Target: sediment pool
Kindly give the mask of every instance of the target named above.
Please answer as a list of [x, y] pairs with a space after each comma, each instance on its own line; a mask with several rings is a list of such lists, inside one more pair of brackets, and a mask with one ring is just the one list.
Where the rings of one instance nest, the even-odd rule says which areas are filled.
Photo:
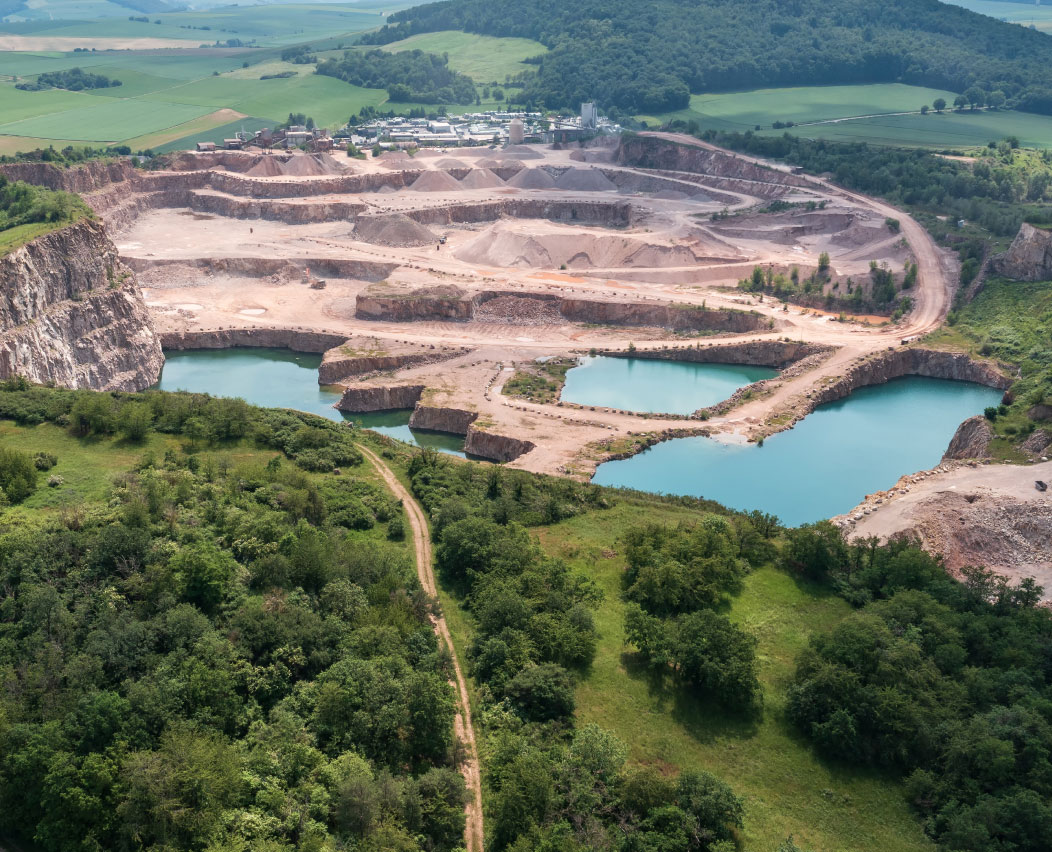
[[740, 387], [777, 375], [777, 371], [765, 367], [602, 356], [590, 356], [582, 359], [580, 364], [568, 371], [561, 399], [582, 405], [607, 407], [634, 411], [685, 415], [727, 399]]
[[320, 355], [293, 352], [283, 349], [255, 348], [177, 350], [166, 354], [166, 362], [156, 388], [169, 391], [183, 390], [227, 397], [239, 397], [254, 405], [265, 407], [291, 408], [338, 421], [348, 420], [396, 439], [462, 456], [464, 444], [463, 437], [409, 429], [408, 423], [411, 412], [407, 410], [366, 414], [345, 414], [331, 407], [341, 396], [338, 389], [317, 385], [317, 371], [321, 361]]
[[763, 445], [730, 445], [703, 437], [680, 438], [661, 443], [630, 459], [607, 462], [599, 467], [592, 481], [598, 484], [709, 498], [739, 510], [757, 509], [777, 515], [785, 524], [798, 525], [834, 516], [852, 509], [867, 494], [889, 488], [904, 474], [937, 465], [959, 423], [999, 402], [1001, 391], [971, 383], [916, 377], [908, 377], [855, 391], [850, 397], [822, 406], [790, 430], [768, 437]]

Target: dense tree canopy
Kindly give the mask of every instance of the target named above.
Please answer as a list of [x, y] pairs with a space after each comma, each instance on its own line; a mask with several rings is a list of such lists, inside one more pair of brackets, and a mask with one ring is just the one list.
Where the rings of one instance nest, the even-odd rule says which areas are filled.
[[826, 523], [790, 531], [782, 559], [785, 568], [831, 584], [861, 608], [827, 635], [816, 635], [800, 660], [788, 697], [788, 715], [829, 757], [869, 766], [882, 765], [906, 775], [910, 799], [925, 820], [925, 826], [944, 848], [965, 852], [1036, 851], [1046, 849], [1052, 826], [1052, 685], [1049, 650], [1052, 645], [1052, 614], [1037, 605], [1041, 591], [1028, 579], [1016, 586], [981, 569], [967, 569], [961, 583], [948, 576], [941, 563], [907, 541], [876, 547], [873, 542], [845, 543], [837, 529]]
[[473, 104], [476, 100], [476, 90], [471, 77], [449, 69], [447, 58], [417, 50], [393, 53], [380, 50], [365, 51], [345, 51], [342, 59], [327, 59], [318, 64], [317, 73], [338, 78], [354, 85], [369, 88], [388, 89], [390, 101], [442, 104]]
[[668, 111], [685, 107], [690, 93], [772, 86], [833, 83], [900, 82], [964, 91], [975, 85], [984, 91], [1000, 91], [1027, 110], [1052, 111], [1052, 40], [1047, 35], [932, 0], [895, 0], [877, 5], [861, 0], [757, 0], [745, 4], [735, 0], [576, 0], [446, 0], [395, 13], [388, 26], [365, 39], [381, 45], [416, 33], [454, 29], [491, 35], [533, 38], [551, 49], [536, 61], [537, 76], [528, 80], [522, 99], [551, 107], [577, 106], [583, 100], [634, 112]]

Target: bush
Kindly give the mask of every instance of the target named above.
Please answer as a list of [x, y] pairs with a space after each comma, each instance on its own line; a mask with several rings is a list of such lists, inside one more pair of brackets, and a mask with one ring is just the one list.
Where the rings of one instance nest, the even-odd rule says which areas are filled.
[[547, 721], [562, 720], [571, 717], [575, 709], [574, 684], [568, 672], [559, 665], [546, 663], [527, 667], [514, 676], [505, 686], [504, 694], [523, 718], [533, 721]]
[[0, 447], [0, 487], [9, 502], [13, 504], [21, 502], [35, 491], [37, 484], [38, 470], [34, 458], [27, 453], [7, 447]]

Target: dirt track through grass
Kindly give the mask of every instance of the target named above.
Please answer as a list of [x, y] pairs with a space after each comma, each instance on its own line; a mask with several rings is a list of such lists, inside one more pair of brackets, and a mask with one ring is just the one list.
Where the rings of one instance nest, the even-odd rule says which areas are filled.
[[[471, 799], [466, 805], [465, 848], [470, 852], [483, 852], [484, 842], [480, 767], [467, 686], [445, 618], [439, 615], [432, 617], [433, 629], [449, 651], [454, 669], [454, 685], [457, 696], [456, 735], [465, 747], [466, 756], [459, 766]], [[385, 463], [371, 450], [359, 445], [360, 449], [381, 476], [389, 489], [403, 504], [407, 514], [414, 542], [414, 551], [418, 577], [426, 593], [437, 600], [438, 592], [434, 574], [430, 533], [426, 518], [420, 506]]]

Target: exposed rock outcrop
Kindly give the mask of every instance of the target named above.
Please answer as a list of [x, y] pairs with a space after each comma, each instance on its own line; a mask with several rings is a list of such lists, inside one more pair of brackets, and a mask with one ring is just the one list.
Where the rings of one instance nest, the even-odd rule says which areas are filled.
[[[482, 307], [496, 300], [530, 300], [551, 304], [550, 319], [621, 326], [644, 326], [683, 330], [743, 333], [769, 328], [771, 321], [756, 312], [708, 309], [690, 305], [658, 305], [642, 302], [626, 302], [573, 298], [560, 298], [551, 294], [513, 291], [483, 291], [471, 294], [453, 285], [411, 289], [398, 288], [385, 283], [365, 290], [357, 294], [355, 316], [361, 319], [401, 322], [428, 320], [468, 321], [489, 319]], [[689, 356], [683, 360], [700, 360]], [[514, 319], [509, 317], [508, 323], [515, 324]]]
[[1023, 223], [1007, 252], [992, 259], [990, 266], [994, 273], [1018, 280], [1029, 281], [1039, 281], [1052, 279], [1052, 230], [1043, 229], [1027, 223]]
[[288, 258], [232, 257], [186, 259], [182, 258], [168, 259], [125, 257], [125, 262], [136, 272], [159, 269], [169, 266], [184, 268], [195, 267], [208, 274], [217, 273], [250, 277], [267, 277], [272, 276], [299, 277], [305, 274], [307, 268], [316, 276], [374, 282], [380, 282], [398, 268], [398, 264], [340, 258], [310, 257]]
[[385, 354], [378, 353], [349, 354], [346, 347], [337, 347], [327, 352], [319, 369], [319, 384], [333, 384], [350, 377], [366, 375], [370, 373], [394, 371], [410, 367], [440, 362], [463, 354], [469, 350], [464, 349], [424, 351]]
[[215, 330], [167, 332], [160, 335], [161, 346], [167, 350], [246, 348], [286, 348], [292, 351], [321, 354], [343, 343], [348, 339], [343, 335], [284, 328], [235, 328]]
[[361, 413], [415, 408], [425, 388], [423, 385], [399, 385], [392, 386], [350, 387], [345, 390], [340, 400], [334, 405], [339, 411]]
[[99, 221], [84, 220], [36, 239], [0, 258], [0, 378], [18, 374], [34, 382], [51, 382], [68, 387], [104, 390], [140, 390], [156, 382], [163, 364], [160, 342], [151, 325], [149, 315], [130, 271], [123, 264]]
[[533, 449], [536, 445], [531, 441], [519, 439], [486, 431], [470, 426], [467, 432], [465, 443], [465, 452], [469, 455], [502, 463], [513, 461]]
[[990, 458], [989, 446], [994, 436], [990, 423], [984, 416], [979, 415], [968, 418], [961, 423], [950, 442], [946, 451], [943, 456], [943, 460], [980, 459]]
[[1052, 444], [1052, 430], [1044, 429], [1037, 429], [1020, 445], [1019, 449], [1024, 452], [1036, 457], [1042, 455]]
[[119, 160], [98, 160], [67, 168], [44, 162], [21, 162], [0, 165], [0, 173], [10, 179], [48, 187], [49, 189], [81, 193], [90, 192], [112, 184], [130, 180], [138, 174], [128, 159]]
[[467, 435], [468, 427], [479, 417], [477, 412], [460, 409], [429, 406], [418, 403], [409, 421], [409, 427], [444, 432], [459, 435]]
[[781, 370], [806, 358], [818, 356], [829, 356], [836, 347], [820, 344], [769, 340], [740, 343], [715, 344], [698, 348], [673, 348], [665, 350], [638, 350], [634, 352], [612, 351], [602, 353], [610, 356], [680, 361], [695, 363], [719, 363], [769, 367]]

